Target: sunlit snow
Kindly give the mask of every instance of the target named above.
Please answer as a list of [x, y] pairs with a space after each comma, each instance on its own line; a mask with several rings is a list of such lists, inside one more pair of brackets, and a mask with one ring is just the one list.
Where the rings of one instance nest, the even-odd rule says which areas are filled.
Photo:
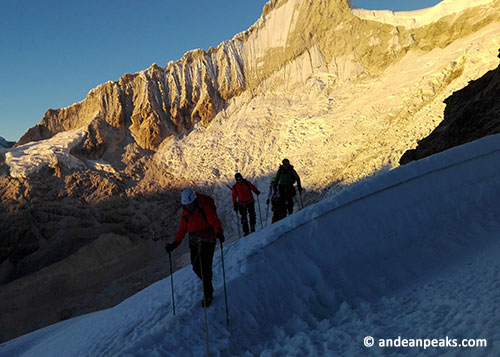
[[76, 129], [57, 134], [49, 139], [27, 143], [16, 148], [8, 149], [2, 151], [5, 157], [5, 161], [10, 169], [10, 175], [13, 177], [26, 177], [34, 174], [46, 166], [53, 167], [59, 166], [72, 170], [86, 169], [89, 168], [110, 172], [115, 172], [109, 163], [102, 161], [81, 160], [70, 153], [71, 149], [80, 144], [86, 137], [87, 133], [85, 129]]
[[353, 14], [359, 17], [375, 21], [386, 23], [397, 26], [404, 26], [414, 28], [427, 25], [437, 21], [445, 16], [461, 12], [469, 8], [489, 4], [495, 0], [443, 0], [434, 6], [424, 9], [409, 11], [401, 11], [395, 12], [388, 10], [373, 10], [356, 8], [355, 5], [350, 7]]

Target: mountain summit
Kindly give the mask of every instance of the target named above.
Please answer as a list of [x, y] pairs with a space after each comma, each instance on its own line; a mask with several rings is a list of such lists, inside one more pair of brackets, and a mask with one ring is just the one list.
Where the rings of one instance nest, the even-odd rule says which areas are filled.
[[[198, 121], [207, 126], [216, 115], [229, 106], [229, 101], [245, 92], [252, 96], [278, 89], [288, 89], [299, 86], [316, 74], [327, 73], [337, 82], [353, 81], [361, 76], [368, 77], [378, 76], [391, 65], [398, 62], [410, 51], [428, 51], [446, 46], [497, 20], [498, 1], [484, 0], [466, 1], [444, 1], [432, 8], [415, 12], [392, 13], [389, 19], [383, 11], [351, 10], [346, 0], [315, 2], [299, 0], [277, 0], [266, 4], [261, 18], [248, 30], [208, 51], [196, 50], [189, 52], [179, 61], [171, 62], [164, 68], [154, 64], [148, 69], [135, 74], [125, 75], [116, 82], [109, 82], [91, 90], [84, 101], [63, 109], [47, 111], [40, 124], [26, 133], [18, 144], [48, 138], [59, 132], [86, 127], [97, 129], [96, 134], [89, 128], [88, 150], [95, 149], [91, 142], [97, 140], [103, 123], [133, 140], [143, 149], [156, 150], [166, 138], [187, 133]], [[384, 23], [380, 24], [362, 20], [367, 19]], [[446, 32], [446, 35], [435, 36], [439, 32]], [[397, 26], [384, 26], [389, 23]]]

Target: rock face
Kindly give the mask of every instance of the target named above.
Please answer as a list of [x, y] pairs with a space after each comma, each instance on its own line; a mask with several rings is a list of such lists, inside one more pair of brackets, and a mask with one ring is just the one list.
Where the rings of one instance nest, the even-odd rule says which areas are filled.
[[8, 148], [12, 147], [15, 143], [16, 142], [11, 142], [6, 140], [2, 137], [0, 135], [0, 148]]
[[157, 246], [151, 241], [135, 241], [126, 236], [119, 235], [114, 233], [100, 234], [97, 239], [79, 249], [73, 254], [27, 276], [23, 279], [18, 279], [0, 288], [0, 297], [2, 301], [2, 313], [0, 317], [0, 338], [4, 341], [26, 331], [26, 321], [30, 321], [30, 328], [42, 327], [48, 324], [73, 317], [94, 310], [96, 305], [114, 305], [131, 294], [145, 287], [149, 281], [136, 281], [135, 287], [131, 288], [129, 284], [124, 283], [126, 279], [149, 264], [156, 255], [155, 251], [162, 247]]
[[488, 24], [497, 20], [498, 2], [478, 1], [485, 8], [472, 15], [467, 8], [458, 15], [454, 14], [422, 27], [414, 28], [398, 27], [365, 21], [353, 15], [346, 0], [325, 1], [281, 0], [267, 3], [261, 18], [248, 30], [237, 35], [233, 39], [207, 51], [195, 50], [189, 52], [179, 61], [171, 62], [164, 68], [154, 64], [148, 69], [135, 74], [125, 75], [116, 82], [108, 82], [90, 91], [86, 99], [67, 108], [47, 111], [40, 124], [29, 130], [19, 141], [18, 146], [31, 141], [49, 138], [58, 132], [85, 127], [96, 119], [100, 119], [112, 127], [129, 135], [144, 149], [156, 150], [165, 138], [186, 133], [197, 121], [207, 126], [219, 111], [227, 106], [229, 100], [248, 90], [254, 95], [278, 88], [288, 88], [303, 84], [315, 72], [328, 72], [339, 81], [351, 80], [360, 75], [377, 75], [404, 56], [410, 50], [429, 50], [447, 45], [457, 39], [465, 36]]
[[443, 122], [427, 137], [419, 141], [417, 148], [407, 151], [401, 158], [400, 163], [405, 164], [468, 142], [473, 141], [488, 135], [500, 133], [500, 66], [489, 72], [479, 79], [473, 81], [466, 87], [456, 92], [446, 100], [446, 108]]
[[[301, 176], [305, 188], [304, 201], [310, 203], [377, 172], [397, 166], [400, 156], [441, 123], [444, 99], [497, 66], [500, 1], [474, 0], [475, 4], [412, 26], [394, 25], [378, 13], [360, 17], [351, 11], [347, 0], [312, 1], [306, 0], [271, 0], [264, 7], [262, 16], [252, 27], [213, 49], [189, 51], [182, 59], [162, 67], [157, 65], [91, 89], [86, 99], [65, 109], [48, 110], [39, 125], [29, 129], [14, 148], [0, 150], [0, 341], [66, 318], [112, 305], [141, 288], [166, 275], [162, 246], [175, 232], [180, 214], [179, 191], [187, 185], [214, 196], [229, 240], [236, 235], [226, 184], [231, 183], [236, 170], [265, 188], [283, 157], [289, 157]], [[493, 107], [498, 85], [498, 71], [486, 75], [488, 85], [477, 94], [486, 82], [479, 80], [474, 90], [464, 90], [449, 108], [456, 119], [470, 107], [465, 105], [472, 91], [478, 104], [469, 116], [477, 114], [486, 105]], [[185, 265], [182, 246], [176, 254], [176, 263]]]
[[175, 228], [171, 223], [178, 207], [177, 193], [165, 192], [147, 196], [131, 197], [126, 195], [127, 179], [116, 174], [92, 170], [73, 172], [59, 177], [48, 167], [29, 179], [15, 178], [9, 176], [2, 170], [0, 181], [0, 294], [2, 301], [0, 317], [0, 339], [4, 341], [30, 330], [100, 308], [113, 305], [165, 275], [167, 270], [165, 264], [154, 264], [158, 258], [164, 259], [162, 238], [172, 235]]

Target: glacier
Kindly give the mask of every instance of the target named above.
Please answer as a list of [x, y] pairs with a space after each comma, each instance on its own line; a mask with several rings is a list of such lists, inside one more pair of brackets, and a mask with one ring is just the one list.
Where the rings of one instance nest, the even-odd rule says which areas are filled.
[[[269, 356], [399, 354], [435, 355], [443, 353], [458, 354], [464, 352], [485, 355], [499, 354], [497, 321], [500, 317], [496, 304], [500, 298], [500, 243], [497, 238], [500, 231], [500, 166], [500, 135], [493, 135], [375, 176], [244, 238], [224, 246], [224, 255], [230, 323], [226, 325], [220, 251], [214, 257], [215, 300], [208, 310], [209, 349], [212, 356]], [[170, 277], [161, 280], [114, 307], [61, 322], [20, 337], [0, 345], [0, 356], [93, 356], [110, 355], [133, 356], [171, 356], [204, 355], [206, 351], [204, 311], [199, 307], [201, 286], [189, 266], [173, 274], [176, 314], [172, 313]], [[457, 340], [457, 347], [380, 347], [388, 338]], [[371, 336], [376, 346], [366, 348], [365, 343]], [[464, 347], [465, 343], [477, 343], [479, 347]]]

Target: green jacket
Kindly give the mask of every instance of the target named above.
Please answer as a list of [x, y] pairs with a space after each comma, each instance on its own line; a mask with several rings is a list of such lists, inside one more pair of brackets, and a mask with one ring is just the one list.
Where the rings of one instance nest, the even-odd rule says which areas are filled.
[[290, 165], [287, 167], [280, 165], [280, 167], [276, 176], [276, 182], [280, 185], [288, 186], [293, 185], [296, 181], [297, 183], [297, 187], [301, 187], [300, 178], [296, 171], [294, 169], [292, 165]]

